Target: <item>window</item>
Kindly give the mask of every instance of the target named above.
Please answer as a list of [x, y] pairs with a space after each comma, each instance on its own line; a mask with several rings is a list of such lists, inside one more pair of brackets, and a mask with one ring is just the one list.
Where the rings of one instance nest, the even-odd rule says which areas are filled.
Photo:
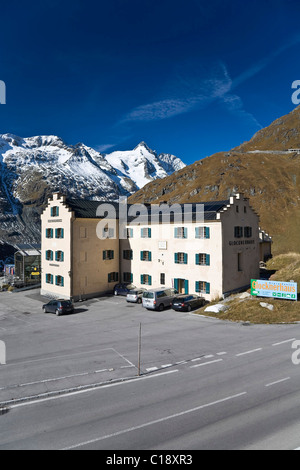
[[57, 251], [55, 254], [55, 260], [59, 262], [63, 262], [64, 260], [64, 252], [61, 251]]
[[209, 239], [210, 237], [210, 228], [208, 227], [196, 227], [195, 230], [195, 238], [200, 239]]
[[64, 237], [64, 229], [62, 228], [59, 228], [55, 229], [55, 238], [59, 239], [63, 239]]
[[114, 229], [112, 228], [110, 228], [106, 226], [106, 227], [103, 228], [103, 238], [114, 238]]
[[126, 282], [132, 283], [133, 281], [133, 274], [130, 272], [124, 272], [123, 275], [123, 282], [128, 283]]
[[49, 250], [47, 250], [46, 253], [46, 260], [48, 261], [52, 261], [53, 259], [53, 251]]
[[236, 206], [236, 213], [239, 213], [239, 206]]
[[237, 256], [237, 262], [238, 272], [242, 272], [243, 271], [242, 266], [242, 253], [238, 253]]
[[203, 265], [210, 266], [210, 255], [208, 254], [198, 253], [200, 254], [196, 254], [195, 259], [195, 260], [196, 265], [205, 266]]
[[133, 228], [125, 228], [125, 238], [130, 239], [128, 238], [133, 238]]
[[195, 285], [195, 289], [196, 293], [209, 294], [210, 294], [210, 283], [202, 281], [196, 281]]
[[234, 228], [234, 237], [237, 238], [242, 238], [243, 236], [243, 227], [237, 226], [235, 227]]
[[131, 250], [123, 250], [123, 259], [126, 260], [132, 260], [133, 258], [133, 251]]
[[141, 251], [140, 253], [140, 257], [141, 261], [151, 261], [152, 259], [152, 255], [150, 251]]
[[79, 236], [81, 238], [87, 238], [87, 228], [85, 227], [80, 227], [80, 231]]
[[165, 273], [161, 273], [160, 276], [160, 283], [161, 285], [165, 285]]
[[64, 285], [64, 277], [63, 277], [59, 275], [57, 276], [56, 277], [56, 283], [55, 281], [56, 286], [58, 286], [63, 287]]
[[111, 282], [118, 282], [119, 274], [118, 272], [111, 272], [113, 273], [109, 273], [108, 276], [108, 280], [109, 284]]
[[46, 238], [51, 239], [49, 238], [53, 238], [53, 229], [49, 228], [47, 228], [46, 231]]
[[187, 238], [187, 228], [183, 227], [178, 227], [174, 229], [174, 238], [185, 239]]
[[187, 264], [188, 262], [188, 257], [187, 253], [175, 253], [174, 256], [174, 260], [176, 264]]
[[114, 258], [114, 250], [107, 250], [103, 251], [103, 260], [113, 260]]
[[53, 284], [53, 275], [51, 274], [46, 274], [46, 283], [49, 284]]
[[152, 285], [152, 278], [151, 276], [147, 274], [143, 274], [142, 276], [141, 274], [141, 284], [144, 285]]
[[151, 228], [142, 228], [141, 231], [141, 238], [151, 238]]
[[252, 236], [252, 227], [244, 227], [244, 237], [247, 238], [251, 238]]
[[51, 208], [51, 217], [58, 217], [59, 215], [59, 207], [57, 206], [55, 206]]

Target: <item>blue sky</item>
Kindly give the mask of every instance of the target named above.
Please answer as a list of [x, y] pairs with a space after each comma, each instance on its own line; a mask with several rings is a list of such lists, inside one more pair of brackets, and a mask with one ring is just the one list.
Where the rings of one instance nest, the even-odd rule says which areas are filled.
[[6, 83], [6, 105], [0, 105], [0, 133], [12, 133], [23, 137], [44, 134], [56, 134], [69, 144], [81, 142], [107, 153], [116, 150], [127, 150], [136, 146], [142, 140], [158, 152], [173, 153], [188, 164], [219, 151], [228, 150], [251, 138], [255, 132], [296, 107], [291, 101], [293, 81], [300, 80], [299, 50], [300, 46], [300, 0], [122, 0], [96, 1], [66, 0], [18, 1], [2, 3], [0, 37], [0, 79]]

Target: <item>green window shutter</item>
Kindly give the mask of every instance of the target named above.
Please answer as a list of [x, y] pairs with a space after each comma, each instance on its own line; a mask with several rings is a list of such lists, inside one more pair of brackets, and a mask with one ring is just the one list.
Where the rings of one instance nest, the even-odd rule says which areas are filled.
[[209, 266], [210, 266], [210, 255], [208, 254], [206, 254], [206, 265]]
[[174, 228], [174, 238], [178, 238], [178, 228]]
[[56, 250], [55, 255], [55, 260], [58, 261], [58, 253]]
[[188, 257], [187, 253], [184, 253], [184, 264], [187, 264], [188, 262]]
[[133, 284], [133, 273], [130, 273], [131, 284], [132, 282]]
[[58, 238], [58, 231], [59, 230], [55, 229], [55, 238]]
[[195, 230], [195, 238], [200, 238], [200, 231], [199, 227], [196, 227]]
[[64, 284], [64, 277], [61, 277], [61, 285], [63, 288]]
[[106, 256], [107, 252], [105, 251], [103, 251], [103, 260], [106, 260]]
[[61, 252], [61, 260], [63, 263], [64, 259], [64, 252]]
[[205, 238], [208, 239], [210, 238], [210, 228], [209, 227], [205, 227]]
[[195, 283], [195, 289], [196, 293], [199, 293], [200, 291], [200, 283], [201, 282], [197, 281]]
[[141, 275], [141, 283], [143, 286], [144, 282], [144, 275]]
[[51, 208], [51, 216], [52, 218], [54, 213], [54, 209], [52, 206]]
[[196, 254], [195, 257], [195, 263], [196, 265], [200, 265], [200, 254]]
[[144, 259], [144, 253], [142, 250], [140, 253], [140, 260], [143, 261]]
[[187, 228], [184, 228], [184, 237], [186, 240], [188, 233]]
[[210, 294], [210, 283], [206, 283], [206, 294]]
[[61, 229], [61, 238], [64, 238], [64, 229]]
[[130, 259], [133, 260], [133, 250], [130, 250]]
[[50, 260], [53, 261], [53, 251], [50, 251]]
[[152, 255], [151, 251], [147, 252], [149, 253], [148, 256], [149, 261], [152, 261]]
[[53, 284], [53, 275], [51, 275], [51, 284]]
[[185, 280], [185, 294], [188, 294], [189, 292], [189, 281], [187, 280]]
[[151, 228], [148, 228], [148, 238], [151, 238]]
[[150, 285], [151, 287], [152, 283], [152, 276], [148, 276], [148, 285]]
[[178, 279], [174, 279], [174, 289], [178, 291], [179, 285], [179, 280]]
[[51, 229], [51, 238], [53, 238], [53, 229]]
[[178, 253], [174, 253], [174, 260], [177, 265], [179, 263], [178, 258]]

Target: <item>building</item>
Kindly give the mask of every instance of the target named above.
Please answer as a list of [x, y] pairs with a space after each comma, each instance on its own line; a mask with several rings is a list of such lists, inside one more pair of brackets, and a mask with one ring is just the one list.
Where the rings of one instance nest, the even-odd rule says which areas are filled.
[[18, 251], [16, 251], [14, 255], [15, 265], [15, 280], [23, 283], [27, 285], [32, 284], [40, 283], [41, 279], [41, 245], [35, 245], [26, 244], [22, 245], [18, 245]]
[[251, 278], [259, 278], [260, 245], [259, 230], [259, 218], [249, 204], [249, 200], [238, 194], [225, 201], [208, 202], [190, 205], [139, 205], [123, 206], [116, 203], [102, 203], [98, 201], [70, 200], [59, 194], [54, 194], [42, 215], [42, 271], [41, 294], [51, 297], [70, 298], [76, 301], [81, 298], [95, 297], [112, 291], [115, 284], [119, 282], [133, 283], [137, 287], [155, 288], [173, 286], [180, 292], [201, 294], [209, 301], [249, 288]]

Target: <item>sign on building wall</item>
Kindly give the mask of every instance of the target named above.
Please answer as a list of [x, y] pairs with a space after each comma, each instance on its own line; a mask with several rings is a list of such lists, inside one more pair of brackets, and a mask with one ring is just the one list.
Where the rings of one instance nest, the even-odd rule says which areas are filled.
[[290, 282], [286, 282], [263, 280], [251, 280], [251, 295], [259, 297], [267, 297], [284, 299], [289, 300], [293, 300], [297, 301], [297, 283]]

